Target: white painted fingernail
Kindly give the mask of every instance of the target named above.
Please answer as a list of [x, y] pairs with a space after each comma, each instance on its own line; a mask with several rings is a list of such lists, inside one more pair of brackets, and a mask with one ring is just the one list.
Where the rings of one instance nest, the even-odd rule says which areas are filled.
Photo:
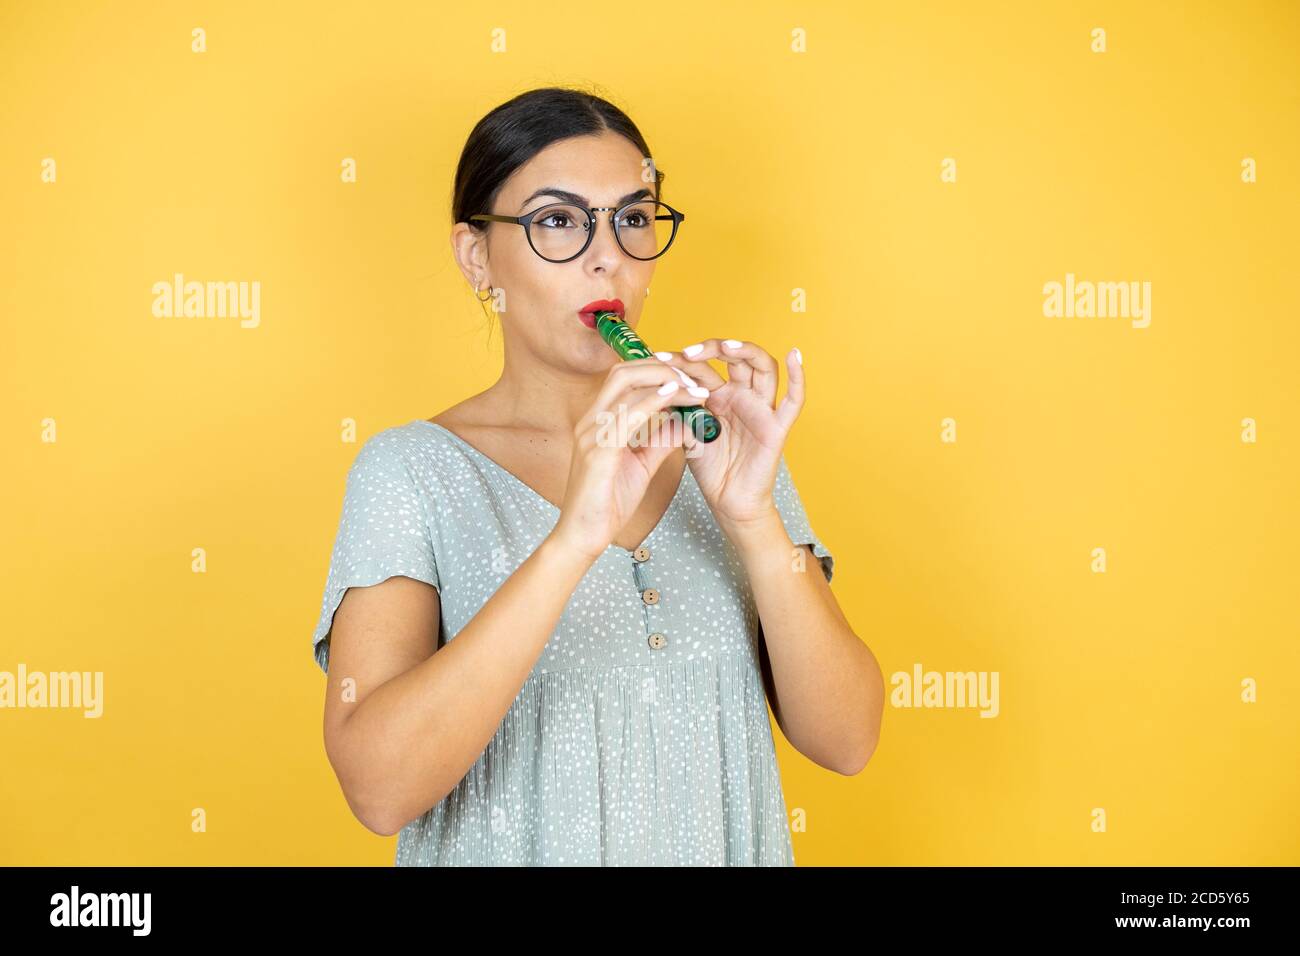
[[656, 357], [663, 361], [670, 361], [672, 357], [671, 353], [665, 352], [654, 352]]
[[699, 353], [703, 348], [703, 344], [693, 344], [683, 349], [683, 352], [686, 356], [691, 357]]
[[736, 349], [742, 346], [742, 342], [735, 340], [729, 339], [724, 341], [724, 346], [731, 349]]
[[678, 383], [674, 381], [668, 381], [658, 389], [658, 395], [667, 395], [675, 391], [680, 387]]
[[673, 369], [678, 375], [684, 385], [688, 387], [698, 387], [698, 383], [679, 368], [674, 366]]
[[709, 397], [710, 392], [706, 388], [695, 386], [687, 388], [688, 393], [693, 396], [699, 398], [705, 398]]
[[801, 365], [803, 364], [802, 356], [800, 350], [795, 346], [794, 351], [797, 362]]

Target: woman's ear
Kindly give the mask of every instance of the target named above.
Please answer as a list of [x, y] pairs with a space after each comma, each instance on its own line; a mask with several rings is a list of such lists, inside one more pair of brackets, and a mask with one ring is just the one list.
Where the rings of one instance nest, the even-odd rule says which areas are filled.
[[481, 290], [487, 278], [487, 259], [486, 234], [478, 232], [467, 223], [454, 224], [450, 237], [453, 254], [458, 266], [466, 279], [476, 291]]

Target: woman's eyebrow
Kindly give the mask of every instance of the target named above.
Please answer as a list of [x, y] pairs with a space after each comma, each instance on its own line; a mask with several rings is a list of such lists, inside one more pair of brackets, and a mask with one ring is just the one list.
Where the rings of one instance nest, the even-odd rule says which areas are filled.
[[[521, 210], [538, 197], [545, 195], [553, 196], [565, 202], [573, 203], [584, 206], [588, 206], [588, 200], [584, 197], [573, 192], [556, 187], [548, 186], [537, 190], [521, 203]], [[636, 199], [653, 195], [649, 189], [644, 187], [622, 197], [617, 201], [616, 205], [621, 206]]]

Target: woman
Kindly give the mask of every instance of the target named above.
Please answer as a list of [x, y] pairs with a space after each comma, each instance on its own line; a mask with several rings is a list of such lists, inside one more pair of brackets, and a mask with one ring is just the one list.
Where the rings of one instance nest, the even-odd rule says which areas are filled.
[[[884, 687], [875, 658], [848, 626], [829, 587], [834, 558], [811, 529], [782, 456], [783, 443], [803, 404], [804, 377], [797, 349], [787, 355], [788, 394], [776, 409], [777, 362], [756, 344], [711, 338], [681, 351], [625, 363], [606, 345], [583, 310], [607, 304], [637, 328], [657, 257], [670, 246], [684, 216], [662, 202], [648, 147], [630, 118], [602, 98], [552, 87], [524, 93], [487, 114], [470, 133], [456, 173], [451, 240], [458, 265], [481, 297], [495, 297], [504, 332], [504, 370], [496, 384], [435, 416], [383, 430], [364, 443], [349, 473], [341, 520], [313, 645], [328, 678], [325, 747], [353, 813], [373, 832], [399, 836], [397, 865], [794, 864], [767, 705], [793, 745], [818, 764], [847, 775], [859, 772], [876, 747]], [[673, 423], [672, 408], [702, 404], [723, 423], [721, 436], [707, 445]], [[707, 362], [727, 362], [726, 381]]]

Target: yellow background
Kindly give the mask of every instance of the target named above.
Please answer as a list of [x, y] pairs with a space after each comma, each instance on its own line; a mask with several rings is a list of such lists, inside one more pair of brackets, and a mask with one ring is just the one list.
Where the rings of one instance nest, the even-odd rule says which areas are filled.
[[[659, 268], [641, 331], [659, 349], [717, 336], [754, 340], [778, 357], [797, 344], [805, 355], [809, 401], [785, 451], [813, 524], [837, 557], [834, 593], [885, 670], [998, 670], [1002, 711], [886, 709], [881, 746], [864, 773], [847, 779], [813, 765], [776, 734], [788, 808], [808, 820], [794, 842], [798, 864], [1299, 864], [1296, 571], [1298, 430], [1296, 234], [1300, 192], [1300, 6], [1293, 3], [882, 4], [838, 3], [479, 4], [41, 3], [0, 4], [0, 268], [5, 613], [0, 669], [104, 671], [105, 716], [88, 721], [77, 711], [0, 711], [0, 864], [392, 864], [395, 839], [375, 837], [351, 817], [322, 749], [323, 678], [310, 649], [349, 464], [368, 435], [442, 410], [495, 380], [501, 348], [449, 253], [449, 194], [458, 153], [474, 121], [498, 103], [535, 85], [593, 85], [639, 123], [666, 178], [664, 197], [689, 217]], [[1042, 286], [1070, 272], [1081, 280], [1152, 282], [1152, 322], [1044, 318]], [[261, 321], [154, 318], [151, 285], [179, 271], [189, 279], [261, 282]], [[342, 158], [357, 158], [358, 183], [340, 182]], [[358, 444], [339, 441], [343, 418], [359, 422]], [[1241, 182], [1242, 158], [1258, 161], [1258, 183]], [[944, 157], [957, 160], [957, 183], [939, 181]], [[193, 547], [207, 549], [207, 573], [191, 572]], [[1106, 548], [1108, 572], [1092, 573], [1092, 548]], [[192, 808], [207, 810], [207, 832], [191, 833]], [[1245, 677], [1258, 681], [1258, 703], [1240, 701]], [[1090, 51], [1092, 28], [1107, 30], [1107, 52]], [[191, 52], [192, 28], [206, 29], [207, 53]], [[57, 160], [57, 182], [40, 182], [43, 158]], [[39, 440], [44, 418], [57, 421], [58, 443]], [[1258, 421], [1258, 442], [1240, 441], [1245, 417]], [[806, 289], [808, 311], [791, 312], [791, 290]], [[1106, 808], [1107, 832], [1091, 831], [1092, 808]], [[941, 443], [940, 422], [952, 417], [959, 440]], [[506, 30], [507, 51], [491, 53], [492, 29]], [[806, 30], [807, 52], [791, 52], [793, 29]]]

